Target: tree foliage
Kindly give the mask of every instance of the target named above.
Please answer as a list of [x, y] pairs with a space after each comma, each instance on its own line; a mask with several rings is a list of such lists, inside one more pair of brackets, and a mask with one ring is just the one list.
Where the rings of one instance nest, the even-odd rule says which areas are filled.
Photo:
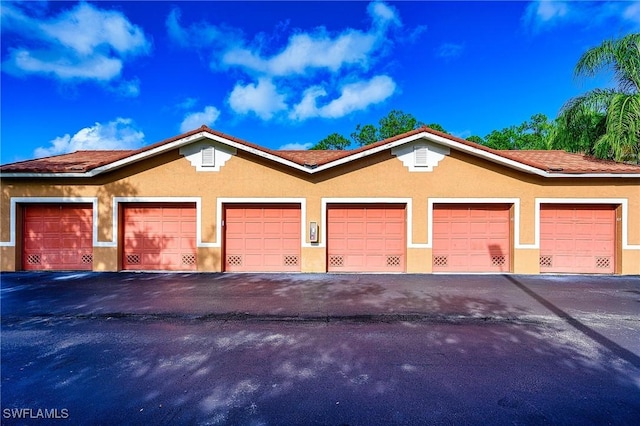
[[[560, 132], [572, 133], [588, 124], [594, 125], [588, 131], [578, 134], [583, 137], [596, 136], [588, 151], [599, 157], [621, 161], [640, 162], [640, 33], [634, 33], [617, 40], [608, 40], [584, 53], [580, 58], [574, 70], [575, 77], [592, 77], [605, 70], [613, 71], [615, 89], [595, 89], [568, 101], [563, 107], [559, 116]], [[603, 128], [600, 116], [606, 117]], [[580, 139], [581, 144], [585, 144], [585, 139]]]
[[554, 130], [555, 125], [543, 114], [534, 114], [530, 119], [517, 126], [512, 126], [499, 130], [494, 130], [484, 138], [484, 145], [496, 149], [536, 150], [550, 149], [550, 137]]
[[333, 133], [328, 136], [320, 141], [310, 148], [312, 150], [344, 150], [348, 148], [350, 144], [349, 140], [343, 136], [337, 133]]
[[432, 124], [427, 124], [426, 126], [434, 130], [439, 131], [443, 133], [448, 133], [440, 124], [436, 123], [430, 123]]
[[371, 124], [362, 125], [358, 124], [355, 130], [351, 135], [352, 138], [357, 145], [363, 146], [407, 132], [419, 128], [422, 124], [413, 115], [397, 110], [391, 110], [388, 115], [380, 119], [378, 128]]

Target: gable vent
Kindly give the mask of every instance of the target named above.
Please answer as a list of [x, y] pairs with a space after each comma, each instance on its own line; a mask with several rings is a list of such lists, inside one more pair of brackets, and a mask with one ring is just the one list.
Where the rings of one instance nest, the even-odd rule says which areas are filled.
[[414, 147], [414, 166], [423, 167], [428, 167], [428, 149], [426, 145], [419, 145]]
[[206, 147], [202, 149], [202, 166], [206, 166], [211, 167], [215, 166], [215, 151], [214, 147], [209, 146], [211, 147]]

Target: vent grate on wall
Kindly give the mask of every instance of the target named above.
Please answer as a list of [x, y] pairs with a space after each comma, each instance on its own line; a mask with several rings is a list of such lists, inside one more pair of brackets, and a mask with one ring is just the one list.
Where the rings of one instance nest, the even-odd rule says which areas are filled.
[[182, 254], [182, 264], [185, 265], [195, 265], [196, 263], [196, 256], [197, 255], [189, 253], [191, 254]]
[[428, 149], [426, 145], [418, 145], [414, 147], [414, 166], [423, 167], [428, 165]]
[[448, 256], [444, 255], [439, 255], [437, 256], [433, 256], [433, 266], [436, 267], [447, 267], [448, 265]]
[[611, 261], [609, 257], [596, 257], [595, 260], [596, 264], [596, 268], [598, 268], [607, 269], [611, 267]]
[[228, 255], [227, 258], [227, 265], [232, 266], [242, 266], [242, 255]]
[[299, 257], [296, 255], [284, 255], [284, 259], [283, 259], [285, 267], [286, 266], [298, 266], [299, 262]]
[[28, 254], [26, 259], [28, 264], [41, 264], [41, 255], [39, 254]]
[[93, 258], [92, 254], [83, 254], [81, 257], [81, 263], [85, 264], [89, 264], [93, 263]]
[[141, 258], [139, 254], [127, 254], [126, 257], [126, 262], [129, 264], [140, 264], [141, 262]]
[[539, 261], [540, 268], [541, 267], [545, 268], [553, 267], [552, 256], [544, 255], [545, 256], [540, 256]]
[[389, 267], [396, 267], [401, 265], [401, 256], [397, 255], [388, 255], [386, 259], [386, 266]]
[[344, 265], [344, 256], [340, 255], [333, 255], [329, 256], [329, 265], [332, 267], [343, 267]]
[[491, 265], [494, 266], [504, 266], [506, 262], [506, 257], [503, 255], [493, 255], [495, 256], [491, 256]]

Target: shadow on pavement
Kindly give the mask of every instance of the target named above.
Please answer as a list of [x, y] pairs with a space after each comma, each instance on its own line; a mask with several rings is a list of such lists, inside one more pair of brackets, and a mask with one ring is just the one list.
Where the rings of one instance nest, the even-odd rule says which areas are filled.
[[534, 291], [512, 275], [504, 275], [503, 277], [512, 283], [521, 290], [573, 327], [599, 344], [606, 348], [614, 354], [624, 360], [628, 362], [637, 368], [640, 368], [640, 357], [609, 339], [586, 325], [570, 315]]

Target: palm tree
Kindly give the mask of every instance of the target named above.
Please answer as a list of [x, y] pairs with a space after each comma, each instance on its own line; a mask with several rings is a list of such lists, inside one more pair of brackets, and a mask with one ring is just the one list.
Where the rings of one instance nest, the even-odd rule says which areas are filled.
[[603, 70], [612, 70], [614, 74], [615, 88], [592, 90], [567, 102], [562, 108], [558, 122], [564, 125], [564, 130], [571, 133], [571, 129], [579, 128], [581, 123], [593, 122], [598, 115], [605, 115], [605, 126], [601, 126], [591, 152], [601, 158], [640, 163], [640, 33], [634, 33], [617, 40], [608, 40], [584, 53], [579, 60], [574, 71], [575, 77], [592, 77]]

